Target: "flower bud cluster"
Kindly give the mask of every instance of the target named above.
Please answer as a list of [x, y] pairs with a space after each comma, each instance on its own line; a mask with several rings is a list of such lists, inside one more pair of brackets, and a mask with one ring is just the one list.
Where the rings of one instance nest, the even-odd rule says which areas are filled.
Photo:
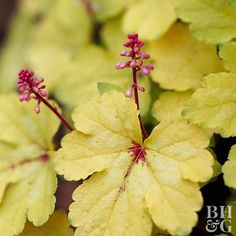
[[44, 80], [43, 78], [38, 78], [34, 77], [34, 72], [26, 69], [22, 69], [18, 74], [18, 89], [20, 96], [19, 94], [19, 99], [21, 102], [26, 101], [30, 101], [33, 97], [33, 99], [37, 100], [37, 104], [35, 109], [36, 113], [39, 113], [40, 111], [40, 107], [41, 97], [46, 97], [47, 95], [45, 91], [43, 90], [47, 87], [46, 86], [41, 84], [45, 81]]
[[150, 74], [151, 70], [153, 70], [153, 66], [151, 64], [143, 65], [145, 60], [150, 58], [150, 55], [141, 51], [141, 49], [144, 45], [144, 43], [140, 40], [138, 38], [138, 34], [129, 34], [128, 37], [129, 40], [122, 45], [130, 49], [128, 50], [122, 50], [120, 53], [121, 56], [129, 57], [132, 59], [126, 62], [123, 62], [116, 64], [116, 69], [132, 68], [136, 70], [136, 72], [139, 71], [144, 75], [146, 75], [146, 76]]

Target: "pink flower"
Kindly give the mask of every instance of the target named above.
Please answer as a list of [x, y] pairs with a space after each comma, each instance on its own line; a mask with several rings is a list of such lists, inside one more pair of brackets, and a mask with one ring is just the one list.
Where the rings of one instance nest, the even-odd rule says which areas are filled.
[[116, 64], [116, 69], [132, 68], [136, 70], [136, 72], [139, 71], [144, 75], [149, 75], [151, 70], [153, 70], [153, 66], [151, 64], [143, 65], [144, 61], [145, 60], [150, 58], [150, 55], [141, 51], [141, 49], [144, 45], [144, 43], [140, 40], [138, 38], [138, 34], [129, 34], [128, 37], [129, 40], [122, 45], [124, 46], [131, 49], [131, 50], [128, 51], [124, 50], [121, 51], [120, 54], [122, 56], [130, 57], [131, 59], [129, 61]]
[[41, 84], [45, 81], [44, 80], [43, 78], [38, 78], [34, 76], [34, 72], [26, 69], [22, 69], [18, 74], [18, 82], [19, 100], [20, 102], [27, 101], [31, 101], [29, 100], [34, 99], [37, 101], [37, 105], [35, 110], [37, 114], [38, 113], [40, 112], [40, 106], [41, 98], [47, 96], [46, 92], [43, 90], [47, 87], [46, 86]]

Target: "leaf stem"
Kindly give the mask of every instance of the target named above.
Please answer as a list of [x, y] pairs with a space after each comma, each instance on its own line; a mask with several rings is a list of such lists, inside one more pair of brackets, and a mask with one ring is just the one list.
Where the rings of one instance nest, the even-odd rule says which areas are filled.
[[58, 111], [55, 107], [50, 104], [46, 99], [39, 94], [35, 92], [34, 93], [36, 97], [37, 95], [37, 98], [47, 106], [56, 116], [60, 119], [62, 123], [68, 130], [72, 132], [74, 129], [66, 120]]

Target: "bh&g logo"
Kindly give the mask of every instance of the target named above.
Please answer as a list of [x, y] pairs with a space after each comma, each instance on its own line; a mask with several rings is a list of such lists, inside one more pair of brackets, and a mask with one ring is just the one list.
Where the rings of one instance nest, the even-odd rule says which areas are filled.
[[220, 207], [214, 206], [207, 206], [207, 218], [206, 231], [210, 233], [214, 233], [215, 231], [220, 230], [225, 233], [231, 232], [232, 226], [231, 227], [232, 215], [232, 206], [218, 206]]

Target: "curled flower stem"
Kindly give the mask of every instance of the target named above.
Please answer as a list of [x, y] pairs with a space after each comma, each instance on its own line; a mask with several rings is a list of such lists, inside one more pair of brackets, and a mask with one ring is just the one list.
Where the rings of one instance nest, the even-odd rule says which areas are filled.
[[72, 132], [74, 129], [63, 117], [57, 110], [54, 106], [53, 106], [44, 98], [40, 95], [36, 93], [34, 93], [36, 97], [48, 107], [61, 121], [64, 126], [70, 131]]

